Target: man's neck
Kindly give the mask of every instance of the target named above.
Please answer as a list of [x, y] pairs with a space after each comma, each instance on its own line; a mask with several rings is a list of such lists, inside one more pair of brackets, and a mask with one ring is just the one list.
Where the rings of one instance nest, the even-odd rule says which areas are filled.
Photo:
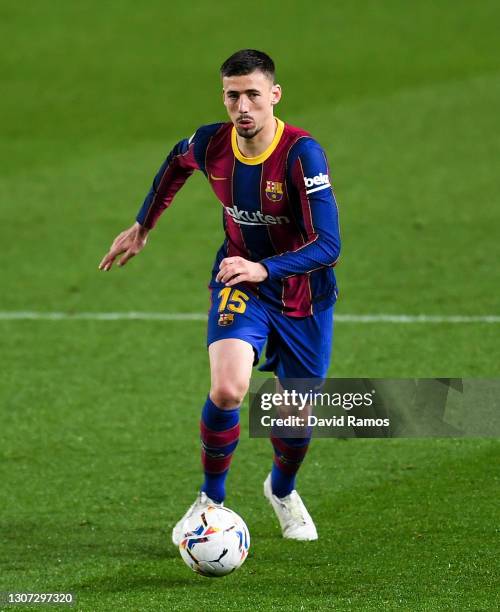
[[237, 134], [237, 142], [240, 152], [246, 157], [256, 157], [264, 152], [271, 144], [276, 133], [278, 124], [274, 116], [263, 128], [260, 132], [250, 139], [245, 139]]

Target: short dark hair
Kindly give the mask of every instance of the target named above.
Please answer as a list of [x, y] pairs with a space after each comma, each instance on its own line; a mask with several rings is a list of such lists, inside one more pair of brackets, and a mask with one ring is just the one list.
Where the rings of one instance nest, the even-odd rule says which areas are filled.
[[237, 76], [250, 74], [256, 70], [259, 70], [268, 76], [275, 83], [275, 66], [273, 60], [264, 52], [252, 49], [243, 49], [230, 56], [222, 65], [220, 71], [222, 77]]

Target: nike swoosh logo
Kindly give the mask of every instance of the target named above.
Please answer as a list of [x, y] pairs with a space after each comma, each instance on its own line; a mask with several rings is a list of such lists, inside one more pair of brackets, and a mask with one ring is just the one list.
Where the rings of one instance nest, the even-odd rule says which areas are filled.
[[215, 181], [228, 180], [227, 177], [215, 177], [214, 175], [210, 174], [210, 178]]

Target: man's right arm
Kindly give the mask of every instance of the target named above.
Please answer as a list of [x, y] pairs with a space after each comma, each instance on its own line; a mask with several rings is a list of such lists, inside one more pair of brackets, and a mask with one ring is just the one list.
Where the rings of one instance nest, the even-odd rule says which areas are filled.
[[164, 210], [169, 206], [175, 195], [195, 169], [199, 169], [206, 175], [205, 163], [206, 151], [212, 136], [219, 130], [223, 123], [218, 123], [200, 127], [191, 138], [182, 140], [176, 144], [154, 178], [153, 183], [136, 218], [135, 224], [117, 236], [110, 249], [99, 265], [99, 269], [106, 271], [110, 270], [116, 257], [123, 254], [117, 265], [122, 266], [132, 257], [139, 253], [145, 245], [149, 230], [153, 228]]
[[178, 142], [169, 154], [156, 175], [152, 185], [136, 218], [137, 223], [149, 230], [153, 228], [164, 211], [171, 203], [175, 195], [195, 169], [199, 169], [194, 152], [194, 135], [189, 139], [185, 139]]
[[155, 176], [153, 183], [136, 218], [136, 222], [129, 228], [118, 235], [113, 242], [109, 250], [100, 263], [99, 270], [109, 271], [117, 257], [122, 255], [117, 265], [122, 266], [143, 249], [146, 243], [149, 230], [153, 228], [163, 211], [169, 206], [177, 192], [194, 170], [198, 168], [194, 154], [194, 135], [189, 139], [181, 140], [171, 151]]

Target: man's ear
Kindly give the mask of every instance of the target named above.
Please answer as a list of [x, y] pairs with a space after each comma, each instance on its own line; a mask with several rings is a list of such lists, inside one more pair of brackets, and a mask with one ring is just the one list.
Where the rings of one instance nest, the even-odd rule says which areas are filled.
[[274, 105], [278, 104], [281, 98], [282, 94], [282, 92], [281, 85], [277, 84], [272, 86], [271, 95], [271, 104]]

